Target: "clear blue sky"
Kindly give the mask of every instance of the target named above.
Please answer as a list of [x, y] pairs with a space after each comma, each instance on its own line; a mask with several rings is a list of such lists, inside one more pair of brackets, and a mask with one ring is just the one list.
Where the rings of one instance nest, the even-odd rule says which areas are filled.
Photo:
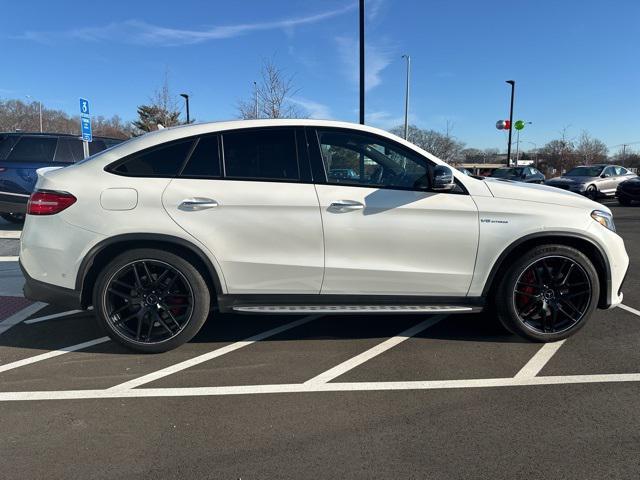
[[[168, 69], [172, 91], [192, 94], [192, 116], [201, 121], [234, 118], [238, 99], [249, 96], [263, 58], [272, 58], [294, 77], [300, 90], [295, 99], [313, 117], [357, 121], [357, 0], [326, 0], [158, 1], [138, 0], [101, 2], [1, 0], [0, 4], [1, 98], [20, 98], [30, 94], [50, 107], [76, 114], [80, 95], [92, 100], [93, 113], [134, 119], [136, 106], [148, 100]], [[504, 133], [495, 129], [496, 120], [508, 117], [508, 78], [517, 80], [516, 118], [533, 122], [522, 138], [541, 144], [555, 137], [565, 125], [573, 138], [585, 129], [611, 146], [640, 140], [640, 0], [524, 0], [507, 2], [468, 0], [367, 0], [367, 122], [386, 129], [403, 121], [404, 72], [403, 53], [410, 53], [413, 65], [411, 123], [442, 131], [450, 119], [454, 135], [471, 146], [505, 148]]]

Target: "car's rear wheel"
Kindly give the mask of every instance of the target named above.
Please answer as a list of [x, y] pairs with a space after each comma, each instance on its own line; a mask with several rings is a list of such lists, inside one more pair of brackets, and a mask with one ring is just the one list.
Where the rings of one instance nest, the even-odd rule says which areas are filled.
[[0, 213], [0, 217], [7, 221], [11, 223], [17, 224], [21, 224], [24, 223], [25, 219], [25, 215], [24, 214], [12, 213]]
[[203, 276], [195, 266], [173, 253], [152, 249], [135, 249], [117, 256], [99, 274], [93, 298], [94, 307], [100, 325], [112, 339], [131, 349], [146, 353], [154, 353], [168, 351], [189, 341], [201, 328], [209, 315], [210, 293]]
[[596, 200], [598, 197], [598, 190], [596, 186], [595, 185], [591, 185], [589, 186], [588, 186], [585, 192], [585, 194], [588, 198], [592, 200]]
[[498, 288], [495, 300], [500, 320], [507, 329], [521, 336], [534, 341], [549, 342], [567, 338], [582, 328], [597, 306], [599, 295], [599, 282], [597, 272], [589, 259], [582, 253], [574, 248], [562, 245], [542, 245], [534, 248], [514, 262], [504, 276]]

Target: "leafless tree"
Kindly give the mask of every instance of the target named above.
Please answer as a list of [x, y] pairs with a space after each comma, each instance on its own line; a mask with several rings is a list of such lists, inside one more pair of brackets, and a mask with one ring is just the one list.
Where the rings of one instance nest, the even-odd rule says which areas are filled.
[[[421, 148], [447, 162], [457, 161], [463, 158], [461, 153], [464, 148], [465, 144], [459, 141], [451, 135], [450, 126], [448, 125], [449, 131], [445, 134], [432, 130], [418, 128], [414, 125], [410, 125], [408, 131], [408, 140]], [[390, 131], [399, 136], [403, 136], [404, 126], [397, 126]]]
[[297, 107], [290, 99], [300, 91], [295, 86], [293, 76], [287, 76], [284, 71], [275, 64], [273, 60], [265, 60], [261, 68], [260, 77], [260, 81], [255, 84], [253, 93], [250, 100], [242, 100], [238, 102], [238, 111], [240, 118], [247, 119], [255, 119], [257, 114], [257, 118], [297, 118], [301, 117], [301, 113]]
[[180, 117], [181, 113], [177, 97], [172, 94], [170, 90], [168, 78], [168, 73], [166, 72], [163, 84], [154, 94], [150, 99], [149, 104], [140, 105], [137, 109], [138, 119], [131, 124], [141, 133], [157, 130], [159, 124], [165, 127], [169, 127], [181, 124]]
[[586, 131], [582, 131], [576, 146], [575, 152], [579, 160], [586, 164], [600, 163], [606, 161], [608, 152], [608, 149], [602, 141], [593, 137]]

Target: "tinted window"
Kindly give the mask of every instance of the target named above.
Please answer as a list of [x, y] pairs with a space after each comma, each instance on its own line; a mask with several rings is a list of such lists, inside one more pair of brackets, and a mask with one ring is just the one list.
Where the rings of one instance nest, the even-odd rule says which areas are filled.
[[0, 135], [0, 161], [5, 160], [19, 139], [21, 137], [14, 135]]
[[190, 157], [188, 162], [181, 173], [181, 176], [194, 177], [220, 177], [220, 162], [218, 146], [218, 135], [200, 137], [196, 147]]
[[266, 179], [299, 180], [300, 176], [297, 159], [295, 135], [294, 131], [290, 129], [271, 129], [255, 131], [231, 132], [223, 134], [225, 177], [256, 179]]
[[6, 160], [10, 162], [24, 162], [47, 163], [52, 162], [56, 146], [57, 138], [53, 137], [33, 137], [23, 136], [17, 143], [9, 153]]
[[576, 167], [568, 171], [564, 176], [579, 176], [596, 177], [600, 175], [604, 167], [599, 166], [595, 166], [591, 167], [587, 166], [582, 166], [580, 167]]
[[94, 139], [93, 141], [89, 143], [89, 155], [93, 155], [102, 151], [106, 149], [106, 146], [104, 141], [102, 140], [98, 140]]
[[71, 138], [59, 138], [57, 148], [55, 153], [54, 162], [67, 163], [73, 163], [83, 159], [83, 150], [82, 143], [79, 139]]
[[425, 160], [420, 157], [377, 137], [372, 137], [355, 132], [335, 131], [318, 131], [321, 151], [327, 177], [329, 183], [406, 188], [426, 188], [428, 168]]
[[115, 167], [110, 170], [114, 172], [131, 176], [166, 177], [171, 177], [176, 176], [187, 156], [193, 144], [193, 140], [188, 140], [152, 148], [134, 154], [128, 157], [123, 161], [117, 163]]

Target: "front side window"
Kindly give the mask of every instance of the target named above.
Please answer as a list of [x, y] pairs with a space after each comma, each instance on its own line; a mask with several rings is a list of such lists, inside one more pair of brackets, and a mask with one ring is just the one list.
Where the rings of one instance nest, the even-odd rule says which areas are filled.
[[426, 161], [420, 157], [377, 137], [354, 132], [326, 130], [318, 130], [318, 137], [328, 183], [379, 187], [400, 188], [417, 188], [424, 189], [428, 182], [428, 167]]
[[604, 171], [604, 176], [607, 177], [615, 176], [616, 173], [614, 168], [612, 167], [607, 167]]
[[224, 133], [222, 137], [224, 155], [225, 177], [229, 178], [246, 179], [282, 180], [292, 181], [300, 180], [300, 173], [298, 164], [295, 133], [293, 129], [279, 128], [275, 129], [236, 131]]
[[54, 162], [59, 163], [73, 163], [83, 159], [83, 149], [82, 142], [76, 138], [68, 138], [62, 137], [59, 138], [57, 148], [55, 153]]
[[151, 148], [131, 155], [116, 164], [116, 166], [110, 169], [114, 173], [129, 176], [154, 177], [173, 177], [177, 175], [193, 145], [193, 140], [189, 139]]

